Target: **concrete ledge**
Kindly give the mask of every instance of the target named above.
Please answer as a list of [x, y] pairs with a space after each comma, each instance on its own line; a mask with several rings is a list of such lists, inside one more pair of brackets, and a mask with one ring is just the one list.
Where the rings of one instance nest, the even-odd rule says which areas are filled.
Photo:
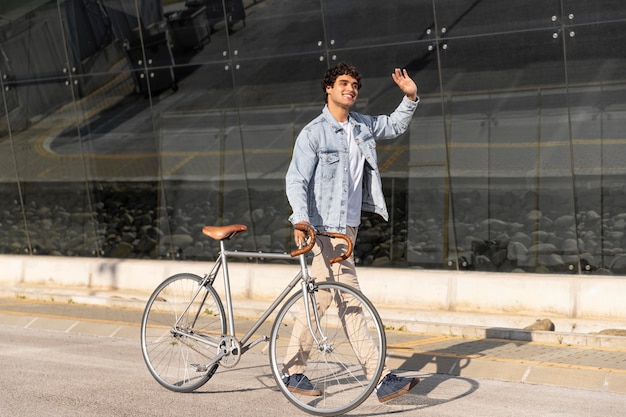
[[[578, 339], [580, 334], [587, 335], [609, 328], [626, 328], [626, 304], [622, 299], [626, 291], [626, 277], [607, 277], [601, 276], [512, 274], [459, 271], [435, 271], [414, 269], [358, 268], [358, 273], [363, 291], [385, 315], [385, 321], [391, 326], [415, 331], [481, 337], [530, 340], [529, 332], [521, 330], [538, 319], [549, 318], [556, 324], [556, 332], [545, 332], [558, 343], [605, 346], [614, 338], [594, 337], [593, 341]], [[0, 279], [0, 290], [5, 296], [54, 297], [59, 301], [64, 297], [80, 303], [99, 303], [108, 305], [117, 302], [142, 308], [148, 296], [162, 280], [174, 274], [186, 272], [201, 276], [210, 271], [212, 262], [195, 262], [0, 255], [3, 269]], [[248, 306], [258, 302], [266, 306], [285, 286], [297, 271], [297, 265], [238, 263], [230, 263], [231, 286], [233, 297]], [[545, 337], [539, 332], [532, 332], [532, 338]], [[220, 280], [215, 286], [222, 293], [223, 284]]]

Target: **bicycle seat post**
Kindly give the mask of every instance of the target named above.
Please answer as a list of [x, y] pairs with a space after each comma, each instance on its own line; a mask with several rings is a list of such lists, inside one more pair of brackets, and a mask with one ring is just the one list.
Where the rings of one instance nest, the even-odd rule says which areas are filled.
[[222, 270], [224, 282], [226, 303], [227, 305], [228, 331], [230, 336], [235, 336], [235, 326], [233, 314], [233, 308], [230, 285], [229, 272], [225, 247], [224, 240], [219, 240], [220, 248], [220, 255], [222, 266]]

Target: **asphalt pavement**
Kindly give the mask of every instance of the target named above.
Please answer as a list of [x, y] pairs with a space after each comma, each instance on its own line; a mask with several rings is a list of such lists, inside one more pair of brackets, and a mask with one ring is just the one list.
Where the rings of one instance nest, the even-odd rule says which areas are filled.
[[[408, 371], [459, 376], [467, 378], [480, 378], [531, 384], [540, 384], [579, 389], [626, 394], [626, 336], [579, 335], [578, 344], [564, 343], [564, 338], [546, 331], [525, 331], [527, 341], [504, 336], [516, 334], [512, 329], [496, 333], [499, 337], [471, 337], [441, 332], [418, 332], [407, 330], [408, 326], [400, 326], [395, 322], [387, 328], [388, 355], [387, 366], [400, 372]], [[0, 298], [0, 326], [35, 329], [113, 338], [136, 340], [139, 348], [139, 330], [143, 300], [136, 299], [126, 304], [96, 305], [68, 300], [61, 301], [24, 298], [17, 296], [13, 298]], [[248, 309], [248, 315], [237, 318], [237, 328], [245, 332], [255, 309]], [[383, 310], [380, 316], [387, 316]], [[270, 331], [262, 327], [260, 331]]]

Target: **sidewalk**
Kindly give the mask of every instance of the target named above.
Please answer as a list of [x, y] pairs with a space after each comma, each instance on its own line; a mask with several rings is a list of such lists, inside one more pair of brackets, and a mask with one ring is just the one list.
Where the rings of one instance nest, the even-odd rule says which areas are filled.
[[[626, 337], [577, 334], [574, 343], [563, 342], [572, 334], [501, 328], [496, 329], [461, 324], [467, 317], [457, 316], [457, 322], [443, 323], [408, 321], [399, 321], [395, 311], [383, 308], [379, 311], [387, 327], [388, 351], [388, 367], [398, 370], [453, 375], [464, 379], [483, 378], [533, 384], [543, 384], [573, 388], [626, 394]], [[139, 344], [139, 325], [145, 300], [141, 296], [115, 293], [108, 294], [109, 300], [104, 300], [103, 294], [77, 294], [70, 300], [60, 295], [48, 292], [47, 297], [12, 297], [1, 293], [0, 304], [0, 325], [19, 328], [29, 328], [134, 340]], [[239, 328], [245, 329], [246, 321], [257, 314], [259, 306], [249, 302], [238, 320]]]

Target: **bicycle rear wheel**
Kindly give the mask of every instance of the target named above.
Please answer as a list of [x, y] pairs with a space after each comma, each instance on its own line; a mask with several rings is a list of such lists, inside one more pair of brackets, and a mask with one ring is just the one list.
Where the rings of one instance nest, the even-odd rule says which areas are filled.
[[212, 286], [201, 287], [202, 278], [196, 275], [183, 273], [168, 278], [159, 285], [148, 300], [141, 322], [141, 342], [143, 358], [151, 374], [161, 385], [170, 390], [178, 392], [190, 392], [200, 387], [210, 379], [218, 368], [218, 363], [206, 366], [217, 355], [217, 348], [202, 342], [210, 340], [213, 336], [217, 341], [226, 331], [226, 322], [224, 309], [221, 300]]
[[[318, 343], [303, 339], [310, 338], [302, 293], [298, 292], [287, 301], [281, 309], [273, 326], [270, 341], [270, 361], [273, 374], [281, 391], [297, 407], [311, 414], [323, 416], [330, 416], [342, 414], [355, 408], [368, 398], [377, 384], [385, 365], [386, 341], [383, 324], [372, 303], [359, 291], [349, 286], [334, 282], [321, 282], [313, 293], [308, 295], [309, 299], [314, 295], [313, 305], [327, 295], [333, 299], [329, 307], [320, 319], [320, 328], [327, 339]], [[294, 374], [293, 364], [299, 368], [296, 373], [302, 373], [307, 376], [315, 388], [321, 390], [322, 394], [315, 397], [303, 395], [293, 391], [283, 381], [283, 376], [287, 373]], [[312, 347], [307, 354], [307, 347]]]

